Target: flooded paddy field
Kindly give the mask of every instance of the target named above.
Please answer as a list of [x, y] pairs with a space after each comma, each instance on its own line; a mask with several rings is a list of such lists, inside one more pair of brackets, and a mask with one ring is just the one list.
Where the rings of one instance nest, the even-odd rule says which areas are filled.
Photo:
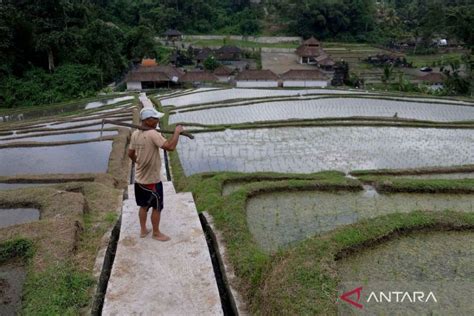
[[84, 109], [93, 109], [101, 107], [118, 103], [124, 101], [132, 100], [135, 97], [131, 96], [125, 96], [123, 97], [118, 97], [118, 98], [102, 100], [98, 101], [90, 102], [85, 105]]
[[[115, 225], [123, 196], [123, 189], [128, 182], [129, 160], [125, 155], [130, 135], [130, 130], [105, 123], [103, 134], [103, 141], [99, 141], [103, 118], [121, 121], [132, 122], [134, 112], [129, 101], [135, 97], [133, 95], [94, 101], [90, 99], [67, 105], [56, 104], [49, 107], [33, 108], [27, 113], [15, 112], [16, 117], [8, 117], [6, 122], [0, 122], [0, 244], [3, 260], [5, 256], [2, 249], [12, 249], [8, 254], [13, 262], [21, 261], [23, 255], [29, 259], [23, 262], [28, 272], [25, 290], [21, 289], [26, 273], [20, 279], [16, 265], [10, 268], [10, 263], [1, 262], [0, 267], [0, 315], [27, 314], [49, 314], [44, 311], [45, 305], [59, 305], [49, 300], [43, 303], [38, 300], [37, 293], [46, 293], [51, 297], [74, 297], [81, 292], [92, 294], [82, 294], [81, 308], [87, 309], [87, 305], [93, 295], [96, 278], [92, 273], [96, 257], [100, 260], [101, 252], [110, 238], [110, 229]], [[66, 306], [68, 313], [78, 314], [79, 305], [72, 307]], [[26, 245], [34, 245], [35, 251], [30, 254]], [[15, 247], [25, 250], [26, 254], [18, 254]], [[72, 280], [85, 280], [79, 284], [70, 284]], [[56, 283], [68, 284], [66, 291]]]
[[242, 106], [207, 109], [174, 114], [170, 118], [170, 123], [184, 122], [214, 125], [223, 124], [233, 124], [251, 122], [272, 121], [294, 119], [314, 119], [332, 117], [330, 118], [365, 117], [374, 117], [391, 118], [395, 115], [399, 118], [442, 122], [474, 120], [474, 106], [468, 106], [394, 101], [357, 98], [343, 98], [339, 99], [327, 99], [299, 101], [268, 102]]
[[[363, 286], [361, 303], [364, 302], [364, 310], [359, 310], [346, 303], [338, 304], [338, 315], [345, 315], [461, 315], [470, 315], [474, 309], [471, 293], [474, 282], [474, 248], [473, 243], [474, 231], [452, 232], [434, 232], [416, 233], [394, 239], [384, 243], [352, 254], [338, 261], [337, 268], [340, 280], [339, 293], [346, 292], [358, 287]], [[378, 303], [373, 297], [367, 304], [369, 294], [373, 291], [377, 293], [381, 291], [387, 294], [392, 291], [400, 291], [404, 292], [423, 291], [426, 298], [431, 291], [437, 301], [431, 300], [424, 302], [411, 302], [406, 297], [403, 303], [395, 303], [394, 294], [391, 302]]]
[[8, 209], [0, 208], [0, 228], [4, 228], [9, 226], [27, 223], [39, 220], [40, 217], [40, 213], [38, 209], [30, 208], [12, 208]]
[[222, 132], [198, 133], [193, 141], [182, 138], [177, 149], [186, 175], [212, 171], [231, 171], [248, 172], [267, 171], [287, 173], [307, 173], [325, 170], [337, 170], [346, 172], [354, 170], [417, 168], [422, 167], [473, 164], [474, 130], [401, 128], [389, 127], [309, 127], [307, 128], [285, 128], [238, 130], [226, 130]]
[[467, 172], [465, 173], [444, 173], [434, 174], [414, 175], [406, 175], [396, 176], [393, 178], [398, 178], [419, 179], [474, 179], [474, 172]]
[[373, 194], [373, 192], [336, 192], [332, 193], [312, 191], [305, 192], [282, 192], [263, 194], [250, 198], [247, 203], [247, 223], [252, 234], [259, 245], [264, 249], [271, 252], [295, 242], [302, 240], [314, 235], [330, 231], [339, 226], [351, 224], [361, 220], [398, 212], [404, 213], [416, 210], [431, 211], [438, 211], [451, 210], [463, 212], [474, 212], [474, 195], [464, 194], [418, 194], [408, 193], [386, 194]]
[[[65, 132], [60, 134], [40, 136], [32, 135], [34, 136], [16, 138], [0, 139], [0, 144], [5, 144], [21, 142], [29, 143], [30, 142], [51, 142], [74, 141], [79, 141], [91, 139], [99, 138], [102, 132], [96, 132], [72, 133], [67, 133]], [[101, 136], [115, 136], [119, 134], [115, 131], [103, 131]]]
[[68, 104], [54, 105], [49, 106], [33, 107], [31, 109], [27, 109], [13, 112], [9, 114], [0, 114], [0, 122], [19, 121], [34, 119], [66, 113], [81, 110], [99, 108], [99, 107], [111, 105], [130, 100], [134, 98], [133, 96], [122, 96], [124, 97], [109, 98], [105, 98], [97, 101], [87, 102], [82, 102], [80, 101]]
[[112, 146], [112, 141], [102, 141], [70, 145], [46, 147], [35, 147], [5, 148], [0, 150], [0, 161], [2, 161], [0, 168], [0, 175], [33, 174], [66, 173], [102, 173], [107, 171], [109, 157]]
[[163, 98], [160, 100], [162, 105], [165, 106], [172, 105], [177, 107], [195, 104], [200, 104], [218, 102], [236, 99], [249, 99], [284, 96], [295, 96], [313, 94], [343, 94], [364, 93], [366, 92], [351, 91], [323, 89], [288, 90], [264, 89], [247, 89], [234, 88], [230, 89], [226, 89], [214, 91], [207, 91], [174, 97], [167, 98]]

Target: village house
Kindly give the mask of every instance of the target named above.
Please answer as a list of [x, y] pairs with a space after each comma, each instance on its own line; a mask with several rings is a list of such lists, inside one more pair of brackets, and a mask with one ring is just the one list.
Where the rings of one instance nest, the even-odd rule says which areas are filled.
[[194, 85], [195, 86], [201, 86], [207, 84], [205, 83], [210, 83], [217, 82], [218, 78], [213, 74], [209, 72], [200, 70], [190, 70], [192, 71], [188, 71], [180, 78], [180, 82], [185, 83], [190, 83]]
[[214, 70], [213, 74], [216, 76], [219, 82], [228, 82], [231, 80], [232, 76], [233, 70], [223, 65], [220, 66]]
[[439, 90], [444, 88], [444, 81], [446, 77], [446, 76], [440, 73], [430, 73], [423, 76], [418, 77], [413, 81], [417, 82], [421, 85], [423, 85], [427, 86], [431, 90]]
[[322, 72], [318, 69], [312, 69], [308, 70], [290, 70], [286, 72], [280, 76], [283, 83], [283, 87], [319, 87], [323, 88], [329, 86], [330, 79]]
[[334, 66], [334, 62], [324, 51], [319, 41], [313, 37], [312, 37], [302, 43], [296, 50], [296, 54], [298, 57], [297, 61], [301, 64], [308, 64], [317, 65], [324, 69], [330, 70]]
[[196, 63], [197, 65], [201, 65], [209, 56], [214, 56], [213, 50], [207, 47], [205, 47], [199, 51], [195, 57]]
[[241, 60], [242, 54], [242, 53], [241, 49], [235, 46], [231, 46], [225, 45], [214, 51], [216, 59], [221, 62], [225, 64], [227, 62], [237, 61]]
[[169, 29], [163, 34], [165, 39], [168, 41], [174, 42], [177, 41], [181, 41], [183, 38], [183, 34], [179, 31], [175, 29]]
[[136, 90], [151, 89], [164, 86], [169, 87], [178, 84], [180, 77], [184, 75], [180, 70], [173, 66], [158, 65], [155, 59], [143, 59], [140, 65], [129, 71], [125, 78], [127, 86], [127, 90]]
[[211, 56], [215, 58], [218, 62], [224, 65], [227, 65], [234, 69], [238, 69], [241, 71], [249, 67], [248, 61], [242, 60], [242, 50], [235, 46], [224, 46], [213, 50], [206, 47], [202, 49], [195, 55], [196, 65], [201, 66], [205, 60]]
[[244, 70], [238, 74], [235, 78], [237, 88], [238, 87], [278, 87], [279, 82], [279, 78], [276, 74], [269, 70]]

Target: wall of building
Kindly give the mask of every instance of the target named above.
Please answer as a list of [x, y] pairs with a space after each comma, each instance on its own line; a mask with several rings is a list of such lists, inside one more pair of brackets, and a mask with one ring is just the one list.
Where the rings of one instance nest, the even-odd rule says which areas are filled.
[[229, 76], [217, 76], [218, 80], [218, 82], [226, 83], [230, 81], [231, 79], [231, 77]]
[[137, 81], [138, 82], [127, 82], [127, 90], [142, 90], [142, 86], [141, 82]]
[[290, 80], [286, 80], [284, 81], [283, 82], [283, 86], [286, 87], [326, 87], [328, 86], [328, 82], [323, 80], [315, 80], [301, 81], [303, 80], [297, 81]]
[[236, 87], [240, 87], [244, 88], [251, 87], [278, 87], [278, 81], [236, 81]]

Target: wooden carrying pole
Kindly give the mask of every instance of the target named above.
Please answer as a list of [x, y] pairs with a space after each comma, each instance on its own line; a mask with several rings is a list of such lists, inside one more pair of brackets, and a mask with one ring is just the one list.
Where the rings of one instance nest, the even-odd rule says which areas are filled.
[[[132, 124], [113, 120], [103, 119], [102, 122], [102, 126], [101, 130], [100, 137], [102, 137], [103, 127], [104, 129], [104, 124], [110, 124], [127, 127], [133, 128], [141, 130], [150, 130], [151, 128], [144, 127], [139, 125]], [[156, 129], [152, 129], [154, 130], [160, 133], [171, 134], [175, 133], [171, 130]], [[184, 131], [179, 134], [185, 136], [191, 139], [194, 139], [194, 137], [191, 133]]]

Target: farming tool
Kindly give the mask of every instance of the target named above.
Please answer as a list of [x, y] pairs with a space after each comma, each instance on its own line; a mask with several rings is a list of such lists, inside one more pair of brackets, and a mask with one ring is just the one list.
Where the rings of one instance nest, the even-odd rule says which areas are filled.
[[[104, 119], [102, 120], [102, 125], [100, 134], [100, 138], [102, 138], [104, 124], [110, 124], [127, 127], [133, 128], [141, 130], [149, 130], [153, 128], [148, 128], [140, 125], [132, 124], [119, 121]], [[171, 130], [156, 129], [152, 129], [157, 132], [167, 134], [172, 134], [175, 132]], [[185, 136], [191, 139], [194, 139], [194, 135], [186, 131], [184, 131], [179, 134]]]

